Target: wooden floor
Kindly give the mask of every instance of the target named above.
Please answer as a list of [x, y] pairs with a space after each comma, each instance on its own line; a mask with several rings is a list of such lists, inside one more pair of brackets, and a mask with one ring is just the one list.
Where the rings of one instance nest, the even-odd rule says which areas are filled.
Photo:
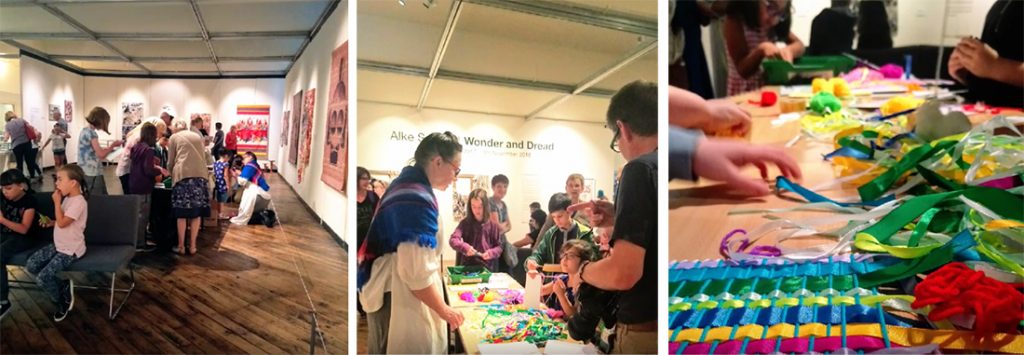
[[[306, 353], [310, 352], [311, 315], [315, 314], [324, 337], [316, 340], [317, 353], [347, 353], [347, 254], [304, 207], [282, 178], [275, 174], [267, 174], [281, 224], [273, 229], [261, 225], [240, 227], [222, 222], [220, 229], [208, 228], [200, 234], [198, 255], [181, 257], [162, 252], [137, 254], [134, 262], [136, 289], [116, 320], [107, 320], [109, 292], [78, 289], [73, 311], [60, 324], [52, 321], [53, 305], [35, 284], [11, 289], [12, 312], [3, 319], [0, 329], [0, 353]], [[109, 274], [74, 275], [75, 284], [109, 285]], [[106, 177], [108, 189], [112, 194], [121, 190], [109, 166]], [[10, 267], [8, 271], [14, 280], [32, 281], [20, 267]], [[48, 178], [38, 190], [52, 192], [52, 180]]]

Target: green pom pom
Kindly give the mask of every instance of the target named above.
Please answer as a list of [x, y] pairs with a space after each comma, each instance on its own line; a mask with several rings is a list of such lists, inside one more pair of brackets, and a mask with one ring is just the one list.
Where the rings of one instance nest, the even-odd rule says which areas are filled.
[[840, 100], [831, 93], [825, 92], [820, 92], [813, 96], [809, 103], [808, 108], [811, 111], [821, 116], [831, 113], [839, 112], [842, 108]]

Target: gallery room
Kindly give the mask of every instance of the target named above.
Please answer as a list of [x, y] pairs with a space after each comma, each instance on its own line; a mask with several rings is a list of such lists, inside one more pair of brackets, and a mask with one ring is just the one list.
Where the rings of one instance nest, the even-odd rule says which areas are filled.
[[1024, 189], [1021, 177], [1024, 170], [1024, 1], [984, 0], [769, 0], [761, 1], [675, 1], [671, 18], [669, 63], [668, 202], [668, 353], [1024, 353], [1022, 281], [1024, 277]]
[[3, 164], [3, 276], [2, 353], [342, 353], [347, 351], [347, 186], [348, 6], [338, 1], [5, 1], [0, 2], [0, 104], [6, 118], [0, 152]]
[[[567, 324], [554, 285], [557, 278], [571, 294], [580, 284], [567, 278], [583, 260], [600, 260], [601, 249], [608, 250], [610, 229], [591, 224], [588, 211], [568, 211], [567, 206], [594, 200], [616, 201], [617, 179], [627, 161], [613, 146], [619, 137], [606, 121], [612, 96], [629, 83], [651, 89], [648, 122], [655, 123], [657, 62], [657, 9], [654, 2], [620, 1], [526, 2], [472, 1], [407, 1], [358, 2], [358, 100], [356, 172], [360, 311], [357, 336], [358, 353], [401, 352], [508, 353], [546, 347], [553, 352], [599, 351], [604, 327], [591, 323], [588, 336], [571, 340]], [[410, 231], [420, 227], [433, 231], [419, 236], [420, 257], [406, 253], [416, 240], [395, 241], [390, 227]], [[410, 226], [422, 212], [436, 217], [422, 226]], [[405, 199], [415, 194], [424, 198], [422, 208]], [[576, 266], [559, 265], [562, 255]], [[390, 281], [390, 291], [379, 287]]]

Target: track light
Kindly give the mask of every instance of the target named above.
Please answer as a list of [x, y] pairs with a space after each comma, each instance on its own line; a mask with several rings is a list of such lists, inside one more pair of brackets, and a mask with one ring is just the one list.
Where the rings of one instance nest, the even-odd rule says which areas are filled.
[[401, 6], [405, 6], [406, 4], [405, 0], [398, 0], [398, 2]]
[[423, 0], [423, 6], [428, 9], [434, 7], [436, 4], [436, 0]]

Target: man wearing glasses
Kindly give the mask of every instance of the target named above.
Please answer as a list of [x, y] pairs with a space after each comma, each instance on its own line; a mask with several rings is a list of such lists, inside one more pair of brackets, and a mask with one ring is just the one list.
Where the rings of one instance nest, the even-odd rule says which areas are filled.
[[[615, 132], [610, 149], [620, 153], [628, 162], [623, 169], [619, 190], [615, 195], [615, 203], [597, 200], [574, 205], [568, 210], [579, 211], [591, 209], [593, 227], [614, 227], [609, 257], [596, 261], [582, 263], [578, 274], [582, 283], [607, 291], [622, 291], [616, 301], [616, 338], [613, 345], [612, 353], [657, 353], [657, 281], [658, 277], [657, 158], [658, 137], [657, 126], [657, 83], [637, 81], [623, 87], [612, 97], [607, 114], [607, 126]], [[581, 286], [578, 299], [587, 309], [588, 293], [593, 295], [589, 300], [603, 302], [598, 292], [588, 292]]]

